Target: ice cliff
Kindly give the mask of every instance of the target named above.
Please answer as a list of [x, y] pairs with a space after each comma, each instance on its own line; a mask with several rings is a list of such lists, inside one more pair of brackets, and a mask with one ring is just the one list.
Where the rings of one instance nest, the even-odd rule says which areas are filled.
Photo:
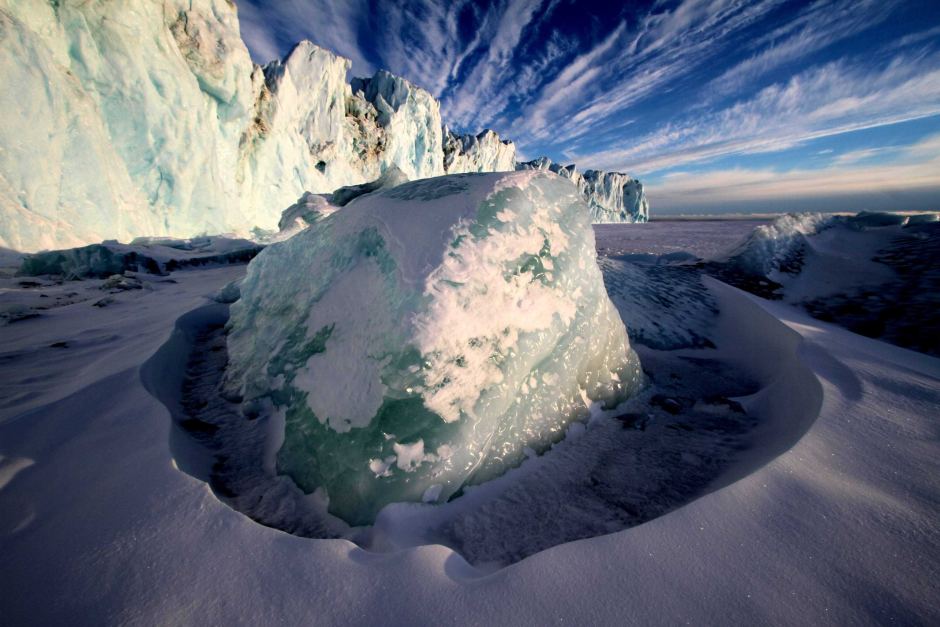
[[270, 412], [284, 422], [283, 438], [275, 465], [307, 492], [324, 491], [331, 512], [354, 524], [370, 523], [382, 505], [397, 501], [444, 501], [466, 484], [485, 480], [520, 462], [527, 447], [539, 452], [561, 437], [570, 421], [588, 416], [591, 403], [615, 404], [637, 391], [642, 375], [621, 319], [607, 295], [595, 258], [594, 237], [586, 207], [569, 182], [544, 171], [454, 175], [404, 184], [362, 196], [288, 240], [267, 247], [250, 265], [237, 302], [232, 305], [228, 340], [230, 360], [226, 386], [231, 397], [243, 397], [247, 412]]
[[[0, 62], [6, 87], [0, 94], [4, 114], [0, 126], [0, 246], [28, 251], [146, 235], [192, 236], [196, 234], [276, 229], [280, 213], [305, 192], [322, 193], [376, 179], [394, 165], [411, 179], [445, 174], [443, 132], [438, 102], [427, 92], [382, 70], [371, 78], [346, 82], [350, 61], [303, 41], [283, 60], [261, 67], [253, 65], [240, 35], [235, 5], [225, 0], [183, 0], [69, 3], [0, 0]], [[468, 149], [455, 169], [481, 169]]]
[[460, 135], [454, 133], [445, 127], [444, 132], [444, 168], [449, 173], [487, 172], [511, 171], [515, 169], [515, 160], [516, 154], [514, 144], [508, 140], [503, 140], [493, 131], [488, 129], [475, 136], [470, 134]]
[[572, 181], [590, 208], [592, 222], [599, 223], [647, 222], [649, 218], [649, 206], [642, 184], [636, 179], [624, 173], [589, 170], [580, 173], [574, 164], [564, 166], [554, 163], [548, 157], [541, 157], [533, 161], [518, 163], [517, 169], [532, 169], [549, 170]]
[[[387, 72], [347, 82], [350, 61], [303, 41], [283, 59], [262, 67], [253, 64], [241, 38], [235, 5], [227, 0], [128, 0], [120, 2], [56, 2], [0, 0], [0, 66], [5, 84], [0, 101], [0, 246], [24, 251], [75, 246], [110, 239], [126, 241], [138, 236], [189, 237], [207, 233], [233, 233], [242, 236], [276, 230], [281, 212], [305, 193], [321, 194], [378, 179], [393, 165], [411, 180], [452, 173], [514, 170], [515, 146], [489, 130], [477, 135], [458, 135], [443, 127], [439, 103], [427, 92]], [[605, 219], [621, 210], [618, 182], [593, 184], [584, 176], [584, 189], [593, 189], [592, 211]]]

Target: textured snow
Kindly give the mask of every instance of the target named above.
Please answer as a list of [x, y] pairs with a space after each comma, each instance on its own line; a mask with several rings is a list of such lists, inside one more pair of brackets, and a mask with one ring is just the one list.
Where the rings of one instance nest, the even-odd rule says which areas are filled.
[[816, 317], [842, 325], [858, 333], [940, 356], [940, 320], [936, 315], [940, 302], [940, 227], [934, 214], [898, 214], [862, 212], [856, 215], [791, 214], [758, 228], [730, 252], [704, 264], [705, 269], [718, 278], [768, 298], [779, 299], [798, 305]]
[[647, 222], [649, 218], [649, 206], [642, 184], [636, 179], [624, 173], [589, 170], [580, 173], [574, 164], [566, 166], [554, 163], [548, 157], [541, 157], [535, 160], [516, 164], [517, 169], [530, 169], [549, 170], [571, 180], [590, 208], [591, 220], [595, 223]]
[[[444, 615], [457, 624], [698, 624], [938, 624], [935, 583], [940, 561], [935, 524], [939, 469], [935, 434], [940, 360], [858, 336], [800, 313], [727, 289], [720, 307], [754, 337], [790, 336], [797, 343], [795, 356], [814, 372], [824, 395], [820, 414], [799, 442], [759, 469], [677, 510], [629, 530], [555, 547], [494, 572], [468, 565], [457, 552], [435, 543], [375, 554], [346, 540], [310, 540], [260, 525], [226, 505], [204, 483], [181, 471], [169, 411], [144, 388], [141, 365], [173, 336], [174, 320], [205, 303], [205, 295], [243, 274], [243, 266], [175, 273], [176, 284], [154, 281], [153, 288], [120, 294], [118, 306], [99, 309], [82, 302], [49, 310], [43, 316], [0, 328], [0, 474], [5, 482], [0, 491], [1, 612], [8, 625], [133, 623], [227, 624], [316, 621], [325, 625], [372, 623], [436, 624]], [[767, 360], [754, 345], [743, 344], [740, 353], [751, 360]], [[178, 372], [155, 370], [171, 386]], [[780, 405], [785, 418], [797, 395]], [[555, 513], [547, 510], [541, 519], [550, 524]], [[786, 363], [779, 362], [779, 376], [787, 376]]]
[[737, 246], [728, 253], [719, 256], [714, 260], [721, 261], [730, 260], [743, 271], [756, 275], [769, 275], [779, 272], [781, 265], [785, 266], [792, 256], [805, 241], [807, 236], [812, 236], [832, 226], [842, 218], [837, 216], [814, 213], [785, 214], [766, 225], [760, 225]]
[[308, 492], [324, 486], [330, 498], [330, 511], [351, 523], [370, 522], [383, 504], [404, 500], [421, 501], [431, 486], [440, 485], [439, 497], [446, 500], [467, 482], [485, 480], [522, 461], [524, 448], [542, 449], [562, 436], [569, 421], [589, 416], [591, 403], [616, 404], [637, 390], [642, 376], [622, 323], [607, 294], [594, 259], [594, 240], [586, 209], [569, 183], [551, 173], [531, 171], [496, 174], [454, 175], [410, 183], [362, 197], [289, 240], [269, 247], [251, 263], [230, 321], [228, 389], [252, 404], [265, 399], [287, 410], [285, 438], [277, 466]]

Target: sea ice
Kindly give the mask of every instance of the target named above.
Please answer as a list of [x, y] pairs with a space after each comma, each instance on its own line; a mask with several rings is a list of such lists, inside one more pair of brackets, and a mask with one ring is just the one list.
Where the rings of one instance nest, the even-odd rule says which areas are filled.
[[238, 301], [232, 305], [229, 338], [230, 362], [226, 383], [228, 394], [244, 397], [247, 411], [277, 410], [285, 414], [284, 442], [277, 455], [277, 471], [289, 475], [306, 493], [325, 488], [331, 512], [353, 524], [371, 523], [382, 506], [394, 501], [446, 500], [463, 486], [496, 476], [523, 459], [525, 447], [541, 451], [560, 438], [570, 421], [589, 416], [589, 403], [617, 404], [639, 389], [642, 375], [622, 322], [607, 295], [595, 257], [589, 213], [572, 185], [554, 174], [533, 170], [498, 174], [463, 174], [418, 181], [366, 195], [288, 240], [268, 247], [250, 265]]

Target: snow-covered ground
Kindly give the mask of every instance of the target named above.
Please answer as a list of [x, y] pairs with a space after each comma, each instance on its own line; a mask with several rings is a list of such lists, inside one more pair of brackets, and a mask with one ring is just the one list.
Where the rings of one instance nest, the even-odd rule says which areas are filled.
[[[472, 533], [458, 551], [415, 535], [407, 511], [393, 511], [371, 551], [345, 539], [308, 539], [260, 525], [222, 501], [199, 475], [166, 406], [150, 393], [178, 389], [184, 369], [153, 369], [152, 357], [181, 360], [194, 340], [174, 328], [179, 318], [182, 330], [219, 319], [210, 296], [245, 272], [241, 265], [179, 270], [168, 276], [133, 274], [129, 279], [141, 287], [102, 286], [108, 279], [20, 286], [23, 279], [0, 275], [4, 299], [53, 300], [36, 316], [0, 326], [0, 610], [6, 624], [255, 624], [259, 623], [570, 624], [937, 624], [936, 583], [940, 578], [940, 538], [936, 524], [940, 469], [935, 422], [940, 406], [940, 359], [868, 339], [815, 319], [786, 303], [765, 301], [707, 277], [700, 283], [662, 267], [601, 259], [607, 290], [644, 348], [640, 360], [655, 374], [675, 356], [715, 356], [755, 378], [756, 393], [735, 398], [758, 422], [748, 446], [710, 478], [709, 486], [674, 510], [622, 531], [555, 545], [498, 569], [474, 559]], [[602, 416], [501, 480], [512, 504], [512, 487], [548, 494], [538, 503], [552, 503], [545, 469], [606, 435], [637, 434]], [[668, 227], [620, 226], [629, 243], [598, 226], [598, 249], [631, 254], [676, 252]], [[500, 485], [466, 495], [465, 522], [450, 529], [473, 530], [473, 517], [499, 525]], [[692, 254], [701, 257], [726, 247], [720, 223], [700, 223]], [[564, 508], [535, 514], [578, 519]], [[544, 527], [532, 524], [519, 533], [537, 537]], [[474, 509], [471, 500], [490, 498], [490, 509]], [[660, 311], [635, 311], [661, 297]], [[672, 288], [671, 301], [654, 288], [660, 283]], [[687, 449], [686, 466], [695, 467], [696, 453]], [[93, 306], [105, 294], [111, 301]]]

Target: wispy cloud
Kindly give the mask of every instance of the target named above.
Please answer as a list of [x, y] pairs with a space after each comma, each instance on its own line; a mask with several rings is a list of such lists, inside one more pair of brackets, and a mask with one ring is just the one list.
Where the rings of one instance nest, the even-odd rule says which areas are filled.
[[940, 54], [914, 56], [902, 54], [875, 71], [866, 63], [834, 62], [799, 73], [784, 83], [768, 86], [753, 97], [718, 111], [661, 127], [621, 148], [580, 154], [579, 158], [603, 168], [624, 168], [647, 173], [727, 155], [778, 151], [813, 139], [940, 114]]
[[758, 50], [751, 56], [731, 67], [709, 82], [705, 90], [711, 98], [739, 93], [742, 88], [784, 64], [808, 57], [826, 47], [873, 27], [887, 19], [897, 2], [892, 0], [857, 0], [850, 4], [829, 0], [818, 0], [801, 11], [795, 19], [757, 39], [751, 45]]
[[764, 0], [748, 3], [725, 0], [686, 0], [670, 11], [666, 10], [645, 15], [631, 31], [623, 22], [594, 48], [576, 58], [523, 109], [514, 126], [525, 138], [542, 139], [552, 137], [557, 141], [570, 141], [596, 131], [634, 105], [653, 96], [669, 84], [695, 71], [721, 50], [728, 38], [763, 17], [784, 0]]
[[[570, 0], [453, 0], [281, 0], [276, 3], [239, 0], [243, 34], [257, 61], [284, 54], [289, 43], [306, 37], [353, 60], [353, 72], [362, 75], [383, 67], [403, 76], [441, 98], [444, 122], [467, 132], [489, 127], [514, 140], [522, 155], [569, 159], [587, 167], [621, 170], [656, 176], [680, 168], [706, 169], [721, 158], [723, 176], [751, 177], [763, 187], [775, 169], [757, 172], [724, 167], [728, 163], [747, 163], [746, 156], [762, 152], [765, 162], [774, 162], [769, 155], [823, 137], [940, 115], [940, 15], [919, 14], [904, 0], [652, 0], [641, 6], [637, 3], [610, 4], [588, 11]], [[830, 158], [829, 170], [859, 168], [875, 160], [896, 159], [904, 146], [844, 153]], [[903, 180], [914, 182], [914, 164], [907, 164]], [[696, 179], [721, 185], [724, 178]]]

